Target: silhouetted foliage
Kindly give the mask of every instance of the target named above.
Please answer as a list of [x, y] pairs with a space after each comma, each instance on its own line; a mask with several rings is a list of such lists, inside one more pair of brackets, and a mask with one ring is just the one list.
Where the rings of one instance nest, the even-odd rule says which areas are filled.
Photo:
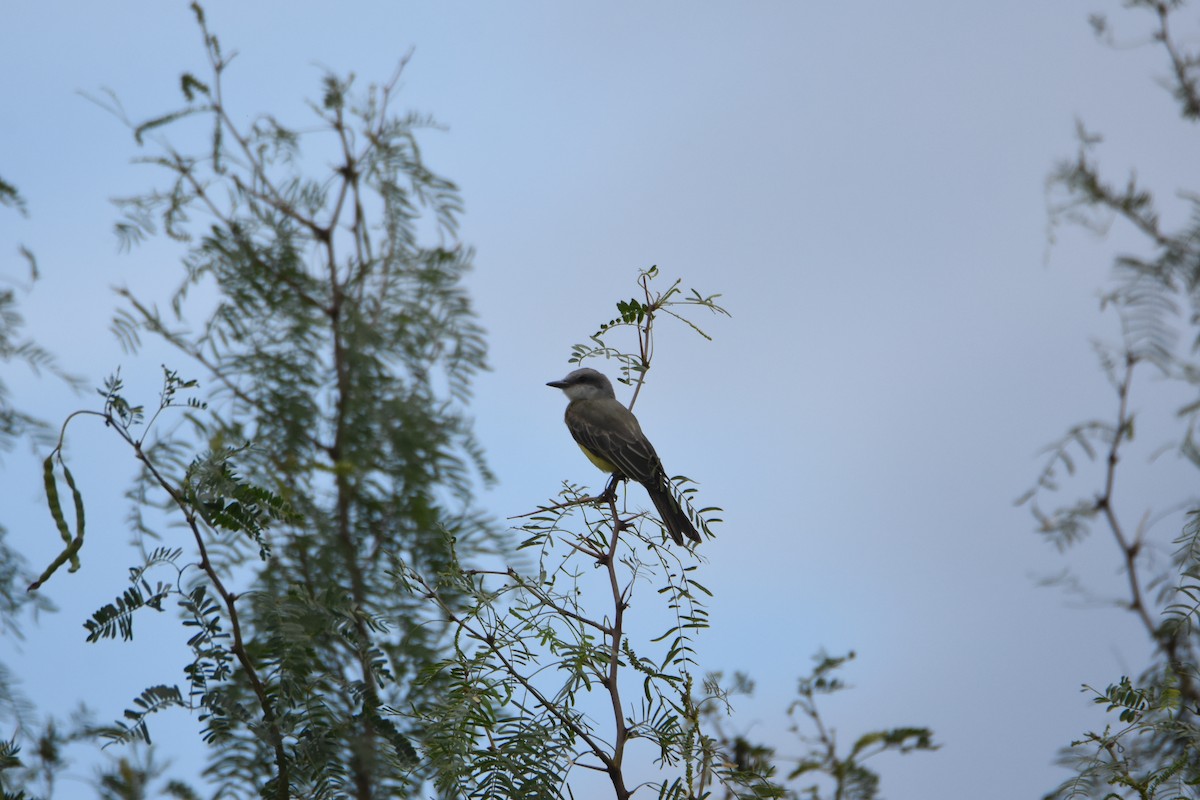
[[[1115, 412], [1111, 419], [1090, 420], [1073, 426], [1062, 440], [1049, 447], [1047, 464], [1036, 484], [1020, 501], [1030, 505], [1043, 535], [1060, 548], [1069, 548], [1094, 532], [1105, 532], [1116, 546], [1127, 589], [1121, 604], [1138, 619], [1152, 648], [1150, 667], [1136, 679], [1124, 675], [1101, 691], [1085, 687], [1116, 719], [1101, 731], [1089, 731], [1064, 752], [1063, 761], [1075, 774], [1049, 796], [1060, 798], [1192, 798], [1200, 796], [1200, 666], [1195, 621], [1200, 599], [1200, 533], [1195, 514], [1174, 540], [1175, 553], [1166, 571], [1149, 558], [1158, 544], [1147, 514], [1116, 492], [1128, 470], [1123, 458], [1136, 435], [1137, 399], [1151, 376], [1186, 387], [1190, 395], [1200, 389], [1200, 326], [1200, 197], [1181, 191], [1179, 200], [1188, 208], [1188, 221], [1176, 231], [1165, 228], [1153, 194], [1132, 175], [1125, 181], [1113, 181], [1100, 169], [1097, 154], [1102, 139], [1080, 125], [1078, 156], [1057, 166], [1051, 182], [1062, 198], [1054, 207], [1055, 223], [1070, 221], [1103, 232], [1115, 223], [1125, 224], [1145, 238], [1148, 253], [1118, 255], [1113, 268], [1114, 288], [1103, 297], [1104, 306], [1120, 316], [1122, 339], [1116, 346], [1097, 345], [1097, 353], [1114, 392]], [[1147, 41], [1164, 55], [1170, 76], [1164, 82], [1186, 122], [1200, 119], [1200, 53], [1173, 32], [1187, 3], [1156, 0], [1131, 0], [1124, 5], [1149, 17], [1152, 30]], [[1101, 488], [1093, 494], [1044, 509], [1044, 504], [1087, 461], [1099, 465]], [[1200, 450], [1194, 441], [1200, 401], [1191, 401], [1178, 410], [1178, 451], [1185, 462], [1200, 468]], [[1090, 21], [1099, 38], [1114, 44], [1118, 35], [1105, 16], [1094, 15]], [[1188, 508], [1197, 509], [1197, 498], [1179, 498]]]

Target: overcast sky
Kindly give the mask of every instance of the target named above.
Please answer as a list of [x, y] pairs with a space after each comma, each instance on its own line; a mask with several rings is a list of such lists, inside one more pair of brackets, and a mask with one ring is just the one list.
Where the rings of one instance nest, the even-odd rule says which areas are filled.
[[[490, 340], [492, 370], [478, 381], [474, 415], [499, 486], [481, 499], [498, 519], [533, 508], [566, 480], [600, 483], [561, 425], [563, 397], [542, 384], [566, 374], [569, 348], [613, 316], [614, 302], [634, 295], [637, 271], [652, 264], [705, 294], [719, 292], [733, 318], [705, 320], [712, 344], [679, 327], [662, 329], [654, 374], [636, 409], [670, 471], [699, 480], [702, 504], [725, 508], [717, 539], [702, 546], [713, 626], [697, 645], [705, 668], [749, 671], [760, 688], [729, 725], [790, 751], [782, 711], [816, 650], [860, 653], [846, 677], [856, 687], [827, 709], [844, 742], [873, 726], [932, 726], [941, 751], [877, 761], [888, 798], [1038, 798], [1066, 775], [1052, 764], [1058, 748], [1103, 722], [1079, 685], [1102, 686], [1145, 665], [1148, 643], [1128, 615], [1036, 584], [1072, 564], [1099, 597], [1121, 594], [1116, 549], [1102, 535], [1064, 556], [1036, 537], [1027, 510], [1012, 505], [1041, 469], [1039, 450], [1077, 420], [1111, 415], [1116, 402], [1091, 352], [1091, 339], [1115, 335], [1097, 300], [1114, 253], [1139, 241], [1117, 226], [1106, 240], [1065, 228], [1049, 246], [1045, 178], [1057, 160], [1073, 155], [1076, 118], [1107, 136], [1100, 158], [1121, 178], [1130, 167], [1165, 194], [1197, 183], [1193, 140], [1155, 80], [1166, 71], [1154, 50], [1101, 47], [1086, 24], [1089, 12], [1106, 11], [1136, 39], [1143, 22], [1106, 3], [792, 2], [208, 3], [210, 25], [239, 56], [226, 76], [229, 104], [246, 118], [263, 111], [302, 127], [324, 67], [381, 82], [411, 48], [400, 104], [435, 116], [448, 127], [422, 139], [430, 166], [458, 183], [467, 201], [461, 236], [478, 250], [470, 287]], [[21, 276], [16, 242], [36, 251], [44, 278], [22, 302], [30, 332], [93, 385], [120, 364], [132, 388], [154, 396], [160, 356], [127, 356], [108, 332], [118, 284], [162, 299], [180, 276], [176, 251], [162, 243], [118, 254], [109, 197], [147, 190], [159, 176], [128, 161], [138, 154], [125, 128], [78, 93], [112, 88], [135, 119], [175, 107], [179, 72], [203, 70], [199, 37], [185, 3], [139, 0], [110, 4], [7, 0], [0, 37], [4, 125], [0, 129], [0, 175], [23, 191], [32, 216], [0, 215], [0, 273]], [[57, 576], [46, 592], [60, 605], [12, 656], [38, 705], [59, 714], [85, 696], [102, 719], [114, 718], [147, 683], [182, 679], [177, 662], [155, 669], [118, 643], [84, 647], [80, 621], [114, 594], [129, 560], [121, 504], [97, 501], [82, 573]], [[1168, 439], [1174, 400], [1162, 383], [1147, 379], [1135, 391], [1141, 429], [1119, 500], [1129, 523], [1186, 495], [1194, 477], [1172, 456], [1148, 459]], [[59, 544], [42, 506], [36, 457], [5, 455], [0, 521], [35, 566], [50, 560]], [[82, 431], [73, 446], [73, 468], [91, 497], [116, 496], [124, 486], [112, 440]], [[53, 421], [88, 400], [8, 367], [16, 400]], [[146, 636], [169, 650], [180, 633], [168, 619]], [[1178, 523], [1167, 519], [1156, 533], [1169, 543]], [[1100, 485], [1093, 472], [1078, 487], [1088, 496]], [[81, 671], [65, 691], [60, 669]]]

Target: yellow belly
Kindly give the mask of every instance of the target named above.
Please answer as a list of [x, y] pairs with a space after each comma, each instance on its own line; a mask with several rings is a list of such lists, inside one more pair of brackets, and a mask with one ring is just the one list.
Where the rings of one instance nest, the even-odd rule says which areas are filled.
[[582, 445], [579, 445], [580, 449], [591, 462], [598, 468], [608, 474], [615, 474], [620, 472], [619, 468], [606, 460], [598, 456]]

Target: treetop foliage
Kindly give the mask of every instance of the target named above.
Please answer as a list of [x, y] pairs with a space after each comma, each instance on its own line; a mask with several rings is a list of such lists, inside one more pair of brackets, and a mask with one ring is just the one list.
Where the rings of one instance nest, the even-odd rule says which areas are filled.
[[[28, 588], [66, 579], [88, 556], [87, 494], [72, 475], [64, 446], [78, 425], [100, 421], [139, 472], [128, 494], [134, 557], [120, 584], [83, 624], [87, 642], [128, 641], [140, 635], [146, 614], [174, 613], [191, 655], [182, 677], [154, 675], [108, 725], [86, 718], [0, 743], [0, 791], [14, 800], [38, 789], [51, 797], [69, 744], [100, 741], [121, 754], [94, 782], [100, 797], [201, 796], [155, 759], [157, 715], [184, 708], [194, 714], [206, 754], [203, 793], [223, 798], [572, 797], [584, 774], [600, 775], [615, 798], [652, 795], [662, 798], [822, 796], [816, 785], [792, 790], [787, 781], [827, 780], [838, 798], [877, 797], [878, 776], [861, 762], [877, 753], [935, 749], [928, 729], [905, 727], [868, 732], [841, 752], [824, 727], [815, 699], [844, 687], [833, 675], [846, 659], [823, 659], [790, 710], [818, 728], [807, 755], [781, 780], [774, 750], [719, 731], [733, 693], [703, 669], [698, 639], [709, 625], [702, 552], [669, 545], [659, 520], [628, 508], [613, 481], [601, 495], [570, 483], [504, 531], [474, 504], [473, 489], [492, 480], [466, 414], [473, 378], [486, 364], [486, 344], [463, 284], [474, 254], [456, 238], [462, 205], [456, 186], [426, 165], [418, 142], [431, 118], [392, 111], [402, 63], [388, 82], [361, 89], [353, 78], [326, 73], [303, 124], [265, 113], [248, 119], [229, 105], [224, 89], [233, 59], [193, 2], [208, 71], [180, 76], [181, 107], [136, 122], [112, 94], [104, 103], [128, 128], [160, 184], [143, 194], [120, 199], [116, 234], [126, 249], [161, 234], [179, 245], [182, 272], [177, 290], [161, 304], [138, 287], [124, 287], [112, 330], [133, 355], [148, 336], [172, 345], [182, 365], [165, 367], [157, 405], [130, 396], [118, 370], [99, 388], [100, 403], [67, 416], [42, 465], [48, 515], [63, 548]], [[617, 303], [617, 315], [570, 351], [569, 361], [613, 360], [636, 400], [654, 363], [656, 325], [677, 322], [707, 339], [697, 315], [729, 316], [715, 295], [684, 289], [680, 279], [658, 289], [659, 269], [641, 271], [636, 296]], [[699, 504], [697, 484], [680, 475], [672, 483], [687, 513], [710, 539], [721, 521], [719, 507]], [[0, 181], [0, 200], [17, 204], [20, 195]], [[0, 664], [0, 692], [10, 686]]]

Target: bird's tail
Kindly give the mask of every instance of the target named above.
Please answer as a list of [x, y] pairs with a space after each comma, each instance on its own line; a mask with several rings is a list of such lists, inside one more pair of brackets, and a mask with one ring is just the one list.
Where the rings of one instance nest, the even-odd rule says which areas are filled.
[[676, 544], [684, 545], [684, 537], [700, 543], [701, 538], [695, 527], [670, 490], [670, 482], [665, 475], [660, 478], [659, 485], [644, 484], [651, 500], [655, 506], [662, 521]]

